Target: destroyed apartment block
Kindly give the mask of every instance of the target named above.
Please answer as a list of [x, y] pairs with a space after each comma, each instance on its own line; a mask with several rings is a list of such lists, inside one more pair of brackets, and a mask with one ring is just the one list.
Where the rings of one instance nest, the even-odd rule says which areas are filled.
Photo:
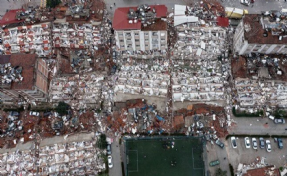
[[167, 50], [167, 22], [166, 24], [167, 7], [164, 5], [154, 5], [150, 6], [146, 5], [141, 5], [137, 7], [131, 7], [117, 8], [115, 12], [112, 26], [115, 31], [115, 37], [117, 50], [130, 52], [135, 51], [139, 51], [158, 50], [163, 51]]
[[191, 76], [193, 75], [188, 72], [183, 72], [179, 73], [173, 72], [172, 75], [172, 83], [173, 101], [211, 101], [224, 100], [225, 98], [224, 90], [224, 86], [223, 84], [224, 80], [223, 78], [219, 76], [209, 77]]
[[178, 40], [175, 45], [174, 52], [174, 56], [176, 56], [180, 59], [191, 59], [196, 58], [201, 59], [213, 57], [216, 57], [226, 52], [226, 30], [220, 27], [201, 27], [195, 24], [191, 23], [187, 23], [176, 27], [178, 34]]
[[254, 80], [247, 78], [236, 78], [235, 81], [235, 86], [237, 90], [238, 95], [237, 102], [238, 100], [240, 106], [245, 107], [254, 107], [259, 106], [264, 104], [271, 107], [286, 107], [287, 103], [286, 99], [287, 97], [287, 83], [285, 82], [278, 81], [272, 80], [264, 80], [266, 81], [258, 80]]
[[51, 40], [50, 36], [51, 32], [50, 27], [50, 23], [44, 23], [40, 24], [16, 27], [14, 28], [4, 29], [2, 36], [3, 43], [4, 49], [5, 54], [9, 55], [18, 53], [37, 54], [39, 58], [40, 57], [46, 57], [50, 55], [51, 55]]
[[[0, 154], [1, 161], [0, 174], [7, 175], [23, 175], [32, 176], [36, 172], [40, 175], [53, 175], [58, 174], [85, 175], [94, 174], [96, 175], [106, 169], [105, 166], [104, 160], [101, 156], [105, 153], [99, 149], [94, 147], [97, 141], [85, 141], [81, 142], [72, 142], [64, 144], [55, 144], [52, 146], [44, 146], [39, 149], [39, 156], [35, 156], [34, 152], [30, 150], [18, 151]], [[38, 171], [34, 171], [36, 167], [38, 167]]]
[[38, 57], [34, 54], [14, 54], [12, 55], [0, 55], [0, 72], [1, 82], [0, 87], [2, 88], [0, 91], [0, 97], [3, 103], [6, 104], [16, 105], [24, 101], [37, 102], [42, 102], [47, 100], [48, 86], [48, 65], [45, 60], [36, 58]]
[[144, 70], [140, 70], [139, 67], [129, 66], [122, 66], [121, 71], [117, 74], [115, 86], [114, 91], [115, 93], [134, 94], [145, 95], [150, 96], [165, 97], [167, 96], [167, 92], [168, 86], [170, 83], [170, 76], [166, 74], [162, 74], [161, 72], [150, 71]]
[[233, 39], [233, 43], [234, 49], [233, 47], [234, 52], [240, 54], [238, 55], [248, 54], [252, 52], [256, 53], [271, 54], [287, 54], [287, 44], [286, 46], [287, 41], [286, 34], [287, 36], [286, 25], [286, 13], [282, 13], [282, 11], [278, 11], [267, 15], [251, 14], [247, 14], [241, 21], [237, 27]]
[[89, 107], [94, 108], [99, 108], [101, 103], [101, 97], [102, 83], [104, 79], [103, 75], [95, 73], [87, 73], [89, 74], [81, 75], [77, 74], [72, 76], [68, 76], [56, 77], [51, 81], [50, 86], [49, 92], [50, 102], [56, 105], [61, 101], [63, 101], [71, 105], [72, 108], [81, 109]]
[[99, 27], [95, 26], [91, 24], [82, 24], [82, 25], [75, 23], [54, 23], [53, 26], [52, 30], [53, 34], [53, 44], [55, 48], [59, 48], [61, 47], [75, 49], [93, 49], [97, 50], [97, 45], [101, 44], [101, 36]]

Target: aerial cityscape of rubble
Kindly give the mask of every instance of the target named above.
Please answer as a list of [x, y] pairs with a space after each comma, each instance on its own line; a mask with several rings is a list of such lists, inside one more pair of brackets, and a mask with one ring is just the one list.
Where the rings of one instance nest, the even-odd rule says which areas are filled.
[[[285, 120], [287, 116], [287, 49], [286, 28], [287, 5], [280, 1], [276, 2], [253, 0], [236, 0], [236, 2], [211, 0], [180, 2], [171, 6], [170, 2], [161, 4], [141, 2], [137, 6], [133, 3], [98, 0], [62, 0], [57, 3], [51, 0], [23, 3], [13, 9], [9, 0], [2, 5], [8, 8], [0, 18], [0, 98], [0, 175], [103, 175], [107, 173], [112, 176], [120, 172], [133, 176], [140, 173], [138, 165], [137, 172], [129, 171], [129, 159], [128, 152], [134, 150], [125, 148], [127, 144], [125, 139], [182, 135], [189, 138], [198, 138], [203, 144], [204, 175], [219, 176], [218, 171], [233, 176], [269, 176], [287, 175], [287, 164], [286, 155], [281, 149], [287, 145]], [[177, 141], [173, 139], [171, 148], [177, 147]], [[265, 10], [268, 2], [272, 8]], [[171, 161], [173, 167], [177, 162]]]

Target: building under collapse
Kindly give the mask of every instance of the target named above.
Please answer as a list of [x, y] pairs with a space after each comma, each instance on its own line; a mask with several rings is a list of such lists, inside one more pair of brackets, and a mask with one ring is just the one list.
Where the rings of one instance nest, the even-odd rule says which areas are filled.
[[12, 28], [4, 29], [3, 35], [2, 36], [4, 51], [4, 53], [8, 55], [12, 54], [21, 53], [37, 54], [39, 58], [40, 57], [47, 57], [51, 55], [52, 48], [50, 35], [51, 33], [51, 23], [41, 23], [43, 24], [38, 24], [25, 26], [21, 26]]
[[246, 15], [241, 21], [236, 29], [233, 40], [234, 52], [238, 53], [239, 55], [248, 54], [252, 52], [257, 53], [270, 54], [274, 53], [279, 54], [287, 54], [287, 40], [286, 35], [287, 37], [286, 18], [286, 13], [281, 12], [277, 11], [270, 11], [272, 12], [265, 13], [265, 15], [254, 14]]
[[14, 54], [10, 56], [8, 55], [0, 55], [0, 64], [1, 84], [0, 95], [1, 101], [5, 104], [10, 104], [14, 105], [19, 102], [25, 101], [36, 102], [42, 102], [47, 100], [48, 86], [48, 66], [44, 59], [37, 59], [36, 54]]
[[114, 15], [113, 24], [113, 28], [115, 31], [115, 36], [117, 49], [121, 51], [135, 51], [158, 50], [167, 50], [167, 25], [165, 18], [167, 14], [167, 7], [164, 5], [155, 5], [151, 6], [145, 5], [141, 5], [137, 7], [133, 7], [117, 8]]

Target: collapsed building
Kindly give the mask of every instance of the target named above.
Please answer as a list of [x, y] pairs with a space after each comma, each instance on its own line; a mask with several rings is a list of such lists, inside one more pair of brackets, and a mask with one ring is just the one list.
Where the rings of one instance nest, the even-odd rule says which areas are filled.
[[172, 55], [171, 57], [174, 69], [172, 73], [172, 89], [173, 101], [210, 101], [225, 100], [225, 91], [224, 84], [228, 77], [228, 66], [227, 59], [228, 55], [227, 44], [227, 33], [225, 28], [217, 26], [216, 21], [216, 16], [211, 13], [206, 11], [205, 8], [198, 5], [191, 7], [180, 5], [175, 5], [174, 16], [174, 25], [177, 32], [178, 39], [172, 49]]
[[50, 25], [51, 27], [51, 23], [41, 23], [43, 24], [38, 24], [25, 26], [21, 26], [12, 28], [4, 29], [4, 31], [2, 35], [3, 44], [4, 48], [4, 53], [8, 55], [13, 54], [20, 53], [33, 54], [37, 54], [39, 58], [40, 57], [47, 57], [51, 55], [52, 47], [50, 38], [51, 30]]
[[134, 53], [131, 51], [162, 50], [167, 50], [167, 24], [165, 18], [167, 14], [167, 7], [164, 5], [155, 5], [151, 6], [145, 5], [141, 5], [137, 7], [131, 7], [117, 8], [115, 12], [112, 26], [115, 31], [116, 46], [118, 50], [123, 51], [128, 51], [130, 55]]
[[55, 23], [54, 22], [52, 31], [53, 33], [53, 46], [56, 48], [61, 48], [61, 47], [73, 49], [96, 49], [97, 51], [97, 45], [102, 43], [101, 42], [101, 36], [99, 27], [96, 26], [90, 23], [79, 24], [75, 23], [70, 23], [67, 22], [63, 23]]
[[138, 94], [140, 94], [150, 96], [166, 97], [167, 96], [167, 92], [168, 86], [170, 83], [170, 77], [169, 75], [154, 71], [146, 71], [144, 67], [142, 69], [138, 66], [122, 66], [121, 70], [117, 75], [114, 91], [116, 93]]
[[87, 73], [89, 74], [81, 75], [77, 74], [72, 76], [66, 76], [56, 77], [51, 81], [50, 86], [49, 92], [50, 102], [56, 105], [58, 102], [63, 101], [69, 104], [74, 108], [78, 108], [83, 109], [88, 107], [93, 108], [100, 108], [101, 102], [101, 97], [102, 83], [104, 79], [103, 75], [95, 73]]
[[286, 34], [287, 36], [286, 21], [286, 13], [281, 11], [270, 11], [263, 14], [265, 15], [253, 14], [249, 14], [244, 17], [239, 24], [235, 31], [233, 40], [234, 52], [240, 54], [238, 55], [248, 54], [252, 52], [257, 53], [270, 54], [274, 53], [281, 54], [287, 54], [287, 44], [286, 46], [287, 41]]
[[24, 101], [37, 102], [43, 102], [47, 100], [48, 86], [48, 65], [45, 60], [36, 58], [38, 57], [34, 54], [14, 54], [10, 56], [8, 55], [1, 55], [0, 58], [1, 85], [0, 95], [1, 101], [5, 104], [18, 105], [16, 104]]

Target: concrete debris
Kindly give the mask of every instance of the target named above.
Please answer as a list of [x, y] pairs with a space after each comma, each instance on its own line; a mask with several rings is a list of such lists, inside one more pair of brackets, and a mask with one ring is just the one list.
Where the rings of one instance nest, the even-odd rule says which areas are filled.
[[70, 104], [73, 109], [84, 109], [89, 107], [96, 108], [94, 109], [100, 108], [102, 83], [105, 78], [103, 75], [95, 73], [91, 73], [83, 75], [77, 75], [66, 77], [61, 77], [55, 78], [51, 81], [49, 93], [51, 103], [55, 104], [61, 101], [64, 101]]

